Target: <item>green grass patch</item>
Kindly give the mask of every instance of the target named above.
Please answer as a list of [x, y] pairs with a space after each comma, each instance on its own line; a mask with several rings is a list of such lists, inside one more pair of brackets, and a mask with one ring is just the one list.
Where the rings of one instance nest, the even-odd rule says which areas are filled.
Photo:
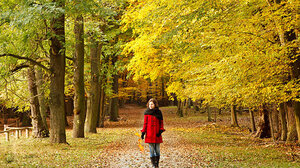
[[68, 167], [89, 167], [96, 164], [94, 162], [102, 162], [98, 160], [104, 148], [112, 142], [119, 141], [127, 134], [129, 130], [123, 129], [122, 131], [117, 129], [113, 130], [109, 129], [101, 129], [100, 133], [94, 134], [87, 134], [85, 138], [71, 138], [72, 131], [70, 130], [67, 131], [67, 142], [70, 144], [51, 144], [49, 138], [39, 139], [22, 137], [16, 140], [13, 136], [10, 142], [5, 142], [4, 138], [1, 136], [0, 155], [0, 167]]

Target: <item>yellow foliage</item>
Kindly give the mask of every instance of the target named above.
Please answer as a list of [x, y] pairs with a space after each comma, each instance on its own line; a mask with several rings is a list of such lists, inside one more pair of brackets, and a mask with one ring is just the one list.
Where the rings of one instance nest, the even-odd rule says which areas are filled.
[[195, 100], [199, 99], [216, 106], [223, 106], [227, 104], [235, 104], [252, 107], [265, 103], [278, 103], [296, 98], [300, 87], [298, 82], [289, 80], [291, 59], [290, 54], [290, 48], [295, 46], [295, 41], [287, 42], [284, 46], [278, 39], [278, 29], [287, 32], [296, 29], [296, 18], [294, 14], [297, 8], [295, 4], [289, 1], [284, 1], [280, 4], [269, 5], [267, 1], [259, 0], [238, 1], [232, 0], [201, 1], [173, 0], [169, 1], [163, 0], [142, 0], [131, 4], [123, 18], [124, 30], [133, 29], [135, 39], [125, 46], [124, 54], [133, 53], [134, 55], [127, 68], [134, 73], [134, 79], [149, 78], [153, 81], [161, 76], [169, 76], [170, 78], [167, 90], [168, 94], [175, 93], [181, 99], [191, 98]]

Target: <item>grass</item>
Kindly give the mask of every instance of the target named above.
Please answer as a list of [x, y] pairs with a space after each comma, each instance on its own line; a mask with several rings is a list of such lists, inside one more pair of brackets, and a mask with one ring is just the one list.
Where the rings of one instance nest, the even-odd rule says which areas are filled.
[[[199, 114], [189, 111], [188, 114], [183, 117], [176, 117], [176, 108], [162, 108], [165, 114], [169, 115], [169, 117], [165, 119], [175, 127], [169, 127], [168, 131], [172, 131], [172, 134], [178, 134], [183, 139], [183, 143], [191, 144], [198, 152], [192, 160], [207, 163], [202, 166], [205, 167], [242, 167], [246, 168], [251, 167], [268, 167], [272, 168], [279, 167], [277, 168], [288, 167], [300, 167], [300, 148], [295, 144], [286, 145], [284, 144], [274, 144], [271, 139], [260, 139], [252, 137], [249, 131], [250, 124], [249, 115], [248, 113], [238, 114], [238, 120], [240, 127], [230, 127], [230, 113], [223, 113], [220, 115], [217, 114], [217, 123], [207, 122], [207, 113]], [[212, 118], [215, 117], [213, 112]]]
[[209, 167], [246, 167], [244, 168], [253, 167], [300, 167], [300, 162], [292, 155], [297, 153], [296, 149], [295, 151], [296, 146], [280, 145], [272, 143], [270, 139], [264, 139], [262, 140], [250, 137], [247, 129], [237, 128], [233, 128], [225, 126], [221, 126], [213, 124], [197, 128], [190, 128], [186, 129], [180, 128], [175, 128], [171, 130], [178, 134], [184, 139], [185, 143], [190, 143], [194, 144], [198, 151], [200, 156], [202, 156], [202, 161], [206, 162]]
[[98, 162], [102, 151], [103, 151], [104, 147], [108, 145], [112, 142], [118, 141], [122, 139], [127, 132], [127, 130], [118, 131], [113, 131], [110, 129], [101, 129], [100, 133], [94, 134], [90, 134], [86, 135], [86, 138], [71, 138], [71, 130], [67, 130], [67, 140], [69, 144], [52, 144], [49, 142], [49, 138], [42, 139], [38, 139], [21, 137], [20, 139], [16, 140], [12, 137], [10, 142], [5, 142], [4, 137], [1, 137], [0, 154], [0, 167], [90, 167]]
[[[295, 145], [274, 144], [271, 139], [260, 139], [251, 137], [248, 129], [249, 121], [247, 120], [248, 114], [238, 115], [241, 128], [234, 128], [230, 127], [230, 116], [226, 113], [217, 116], [217, 124], [207, 122], [207, 118], [206, 114], [201, 114], [189, 113], [189, 115], [184, 117], [176, 117], [176, 107], [162, 107], [164, 118], [165, 126], [167, 130], [166, 134], [172, 135], [176, 135], [176, 138], [192, 148], [196, 149], [194, 153], [190, 156], [191, 161], [199, 162], [205, 167], [273, 167], [300, 167], [299, 156], [299, 147]], [[108, 128], [98, 129], [98, 134], [87, 134], [85, 138], [71, 138], [71, 130], [67, 130], [67, 140], [69, 144], [51, 144], [48, 138], [43, 139], [25, 138], [24, 136], [17, 140], [12, 137], [10, 142], [5, 142], [4, 136], [0, 137], [0, 167], [94, 167], [100, 162], [105, 162], [104, 158], [110, 160], [104, 155], [106, 146], [113, 146], [115, 142], [119, 142], [139, 131], [140, 115], [134, 115], [135, 118], [127, 116], [129, 111], [126, 111], [123, 116], [124, 120], [119, 122], [112, 122], [107, 124]], [[136, 110], [140, 113], [140, 109]]]

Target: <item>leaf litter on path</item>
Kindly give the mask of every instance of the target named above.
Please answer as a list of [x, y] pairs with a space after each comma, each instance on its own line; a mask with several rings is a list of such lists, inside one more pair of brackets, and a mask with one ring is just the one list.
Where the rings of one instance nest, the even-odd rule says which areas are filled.
[[[101, 154], [101, 157], [96, 159], [100, 162], [95, 163], [95, 167], [129, 168], [135, 167], [146, 168], [151, 167], [151, 162], [149, 156], [149, 151], [148, 144], [141, 142], [139, 137], [141, 128], [143, 123], [143, 115], [145, 108], [141, 108], [133, 105], [127, 107], [119, 110], [120, 115], [124, 121], [118, 122], [106, 122], [106, 127], [113, 128], [112, 132], [113, 131], [121, 132], [125, 131], [126, 133], [121, 135], [123, 136], [120, 141], [112, 143], [104, 149]], [[174, 168], [178, 167], [182, 168], [203, 167], [207, 167], [208, 165], [200, 155], [200, 153], [196, 150], [194, 144], [187, 143], [178, 135], [172, 131], [173, 125], [168, 125], [168, 122], [165, 121], [164, 125], [165, 125], [167, 131], [163, 133], [163, 141], [164, 141], [161, 145], [161, 150], [160, 167], [168, 168]], [[142, 147], [144, 151], [141, 150], [141, 145]]]

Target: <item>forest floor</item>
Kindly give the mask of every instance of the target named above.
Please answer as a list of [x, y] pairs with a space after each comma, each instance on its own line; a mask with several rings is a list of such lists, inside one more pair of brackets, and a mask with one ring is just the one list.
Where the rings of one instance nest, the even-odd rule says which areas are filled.
[[[229, 126], [230, 116], [225, 113], [221, 115], [217, 115], [217, 123], [207, 122], [207, 118], [206, 114], [200, 114], [190, 113], [186, 117], [176, 117], [176, 107], [162, 107], [166, 132], [163, 133], [163, 142], [161, 145], [161, 156], [160, 167], [168, 168], [215, 167], [300, 167], [300, 150], [299, 146], [292, 144], [275, 143], [270, 139], [263, 139], [253, 138], [250, 134], [248, 127], [249, 123], [248, 114], [243, 114], [238, 116], [241, 128], [233, 128]], [[97, 128], [97, 134], [87, 134], [85, 138], [71, 138], [72, 131], [70, 127], [67, 130], [67, 140], [69, 144], [50, 144], [48, 138], [40, 139], [28, 138], [22, 137], [17, 140], [12, 137], [10, 142], [5, 142], [2, 134], [0, 137], [0, 167], [96, 167], [129, 168], [150, 167], [151, 163], [149, 157], [149, 152], [148, 145], [141, 141], [139, 137], [143, 122], [143, 113], [145, 108], [139, 107], [135, 105], [127, 105], [119, 111], [120, 118], [119, 122], [115, 122], [105, 121], [105, 128]], [[69, 122], [72, 123], [72, 118], [68, 118]], [[140, 142], [142, 148], [138, 147]]]

